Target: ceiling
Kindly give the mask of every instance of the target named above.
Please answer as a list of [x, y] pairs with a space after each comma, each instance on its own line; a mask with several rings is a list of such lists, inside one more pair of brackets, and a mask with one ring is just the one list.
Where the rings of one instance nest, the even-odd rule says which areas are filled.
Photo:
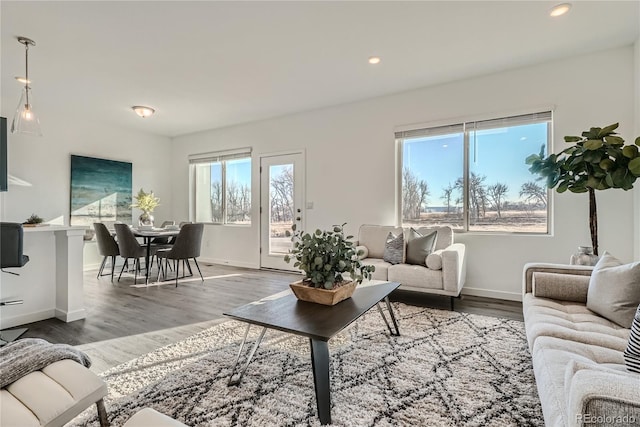
[[[539, 1], [353, 2], [243, 2], [183, 1], [55, 2], [6, 1], [1, 1], [1, 57], [3, 114], [12, 116], [21, 89], [13, 76], [24, 75], [24, 47], [17, 42], [16, 35], [32, 38], [38, 44], [30, 50], [30, 71], [36, 111], [66, 111], [79, 117], [169, 137], [361, 100], [618, 46], [629, 45], [638, 39], [640, 24], [640, 1], [574, 1], [570, 13], [558, 18], [549, 17], [549, 9], [558, 2]], [[149, 105], [158, 111], [151, 118], [141, 119], [130, 110], [132, 105]], [[375, 67], [367, 63], [368, 56], [379, 55], [383, 61]]]

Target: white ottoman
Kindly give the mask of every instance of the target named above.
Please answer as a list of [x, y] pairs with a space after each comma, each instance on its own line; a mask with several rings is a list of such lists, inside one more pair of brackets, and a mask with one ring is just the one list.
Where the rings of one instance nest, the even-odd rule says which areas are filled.
[[144, 408], [135, 414], [125, 423], [123, 427], [189, 427], [184, 424], [165, 415], [151, 408]]
[[96, 402], [100, 420], [102, 426], [107, 426], [106, 414], [102, 400], [107, 394], [107, 387], [105, 382], [96, 375], [82, 365], [72, 360], [63, 360], [51, 364], [40, 371], [33, 372], [21, 378], [0, 391], [0, 426], [5, 427], [25, 427], [36, 426], [59, 427], [67, 423], [91, 405]]

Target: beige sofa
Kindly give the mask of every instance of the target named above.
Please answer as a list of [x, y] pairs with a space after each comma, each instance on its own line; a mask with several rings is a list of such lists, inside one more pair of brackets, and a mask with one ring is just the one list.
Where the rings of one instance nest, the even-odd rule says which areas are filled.
[[527, 338], [532, 355], [534, 371], [546, 426], [575, 426], [640, 425], [640, 375], [627, 371], [623, 357], [630, 331], [586, 309], [587, 290], [592, 267], [551, 264], [528, 264], [524, 267], [523, 290], [523, 308]]
[[389, 231], [396, 235], [404, 231], [401, 227], [372, 225], [362, 225], [359, 230], [358, 241], [359, 248], [364, 250], [366, 256], [363, 260], [364, 264], [376, 266], [376, 270], [373, 275], [373, 279], [397, 282], [401, 283], [400, 289], [422, 292], [453, 297], [459, 296], [466, 277], [465, 246], [460, 243], [454, 243], [454, 233], [450, 227], [416, 228], [417, 231], [424, 235], [434, 230], [438, 231], [434, 255], [429, 258], [431, 268], [427, 266], [426, 259], [424, 265], [397, 264], [393, 265], [383, 260], [386, 239]]

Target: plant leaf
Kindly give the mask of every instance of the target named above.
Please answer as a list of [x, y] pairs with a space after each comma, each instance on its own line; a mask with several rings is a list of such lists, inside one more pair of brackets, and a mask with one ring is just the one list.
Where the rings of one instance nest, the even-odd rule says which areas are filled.
[[640, 177], [640, 157], [635, 158], [629, 162], [628, 167], [630, 172], [637, 177]]
[[604, 143], [600, 140], [594, 139], [590, 139], [586, 141], [585, 140], [584, 147], [588, 150], [596, 150], [602, 147]]
[[638, 151], [639, 153], [638, 147], [634, 145], [629, 145], [622, 148], [622, 154], [626, 157], [630, 159], [632, 159], [638, 156]]
[[614, 124], [607, 126], [601, 129], [598, 133], [598, 137], [602, 138], [603, 137], [611, 134], [614, 130], [618, 128], [619, 124], [620, 123], [614, 123]]
[[574, 142], [578, 142], [582, 140], [583, 138], [576, 136], [565, 136], [564, 138], [565, 142], [570, 143]]
[[605, 142], [612, 145], [623, 145], [624, 143], [624, 139], [618, 136], [608, 136], [604, 137]]

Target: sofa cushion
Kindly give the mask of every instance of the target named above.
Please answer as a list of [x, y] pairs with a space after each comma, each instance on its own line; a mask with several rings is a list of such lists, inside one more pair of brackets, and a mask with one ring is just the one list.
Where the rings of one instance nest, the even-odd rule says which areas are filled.
[[366, 224], [359, 227], [358, 244], [361, 245], [366, 246], [369, 252], [369, 258], [378, 258], [382, 259], [384, 255], [384, 250], [387, 236], [390, 231], [395, 235], [402, 233], [402, 228], [393, 226], [367, 225]]
[[453, 229], [448, 226], [444, 226], [440, 227], [421, 227], [416, 229], [421, 235], [426, 235], [433, 231], [437, 231], [437, 238], [435, 246], [435, 250], [440, 250], [445, 249], [454, 243], [454, 236]]
[[365, 265], [371, 265], [375, 267], [375, 270], [372, 275], [371, 279], [377, 280], [381, 280], [388, 281], [388, 269], [393, 265], [381, 259], [375, 258], [366, 258], [361, 261]]
[[533, 295], [537, 297], [548, 298], [559, 300], [586, 303], [590, 278], [587, 276], [542, 272], [533, 272]]
[[590, 311], [582, 303], [565, 301], [559, 301], [543, 298], [536, 298], [530, 293], [526, 293], [523, 299], [523, 310], [525, 321], [525, 327], [530, 348], [532, 348], [536, 340], [544, 336], [556, 337], [575, 342], [598, 345], [622, 352], [626, 348], [629, 335], [629, 329], [624, 328]]
[[626, 364], [628, 370], [632, 372], [640, 373], [640, 306], [638, 306], [632, 325], [629, 338], [628, 345], [624, 352], [624, 356]]
[[612, 349], [550, 337], [540, 337], [535, 342], [532, 353], [534, 372], [543, 410], [545, 425], [551, 426], [572, 425], [574, 420], [569, 420], [566, 401], [567, 396], [565, 385], [567, 369], [574, 369], [570, 366], [572, 361], [578, 362], [582, 365], [590, 365], [597, 369], [603, 368], [611, 371], [622, 372], [624, 368], [622, 353]]
[[434, 250], [437, 238], [437, 231], [435, 230], [425, 235], [423, 235], [412, 228], [410, 228], [407, 233], [406, 259], [406, 263], [417, 265], [426, 265], [426, 259]]
[[431, 270], [425, 266], [421, 266], [406, 264], [397, 264], [389, 267], [388, 272], [388, 280], [401, 283], [402, 285], [416, 288], [429, 289], [436, 289], [441, 290], [444, 288], [443, 283], [442, 272]]
[[151, 408], [147, 407], [134, 414], [122, 427], [187, 427], [186, 425], [163, 414]]
[[[19, 401], [33, 415], [38, 419], [39, 425], [64, 425], [92, 404], [103, 398], [107, 393], [106, 383], [91, 371], [75, 361], [67, 359], [53, 363], [40, 371], [33, 372], [19, 379], [4, 389], [0, 401], [0, 425], [11, 425], [10, 420], [19, 417], [22, 421], [23, 411], [15, 406], [13, 399], [8, 398], [8, 393]], [[29, 425], [33, 418], [30, 414], [24, 420], [24, 424], [16, 425]]]
[[399, 233], [398, 235], [395, 235], [390, 231], [387, 236], [383, 256], [383, 260], [392, 264], [398, 264], [404, 262], [404, 240], [403, 233]]
[[593, 311], [625, 328], [630, 328], [637, 307], [640, 303], [640, 262], [624, 264], [606, 251], [596, 265], [591, 275], [587, 297], [587, 308]]

